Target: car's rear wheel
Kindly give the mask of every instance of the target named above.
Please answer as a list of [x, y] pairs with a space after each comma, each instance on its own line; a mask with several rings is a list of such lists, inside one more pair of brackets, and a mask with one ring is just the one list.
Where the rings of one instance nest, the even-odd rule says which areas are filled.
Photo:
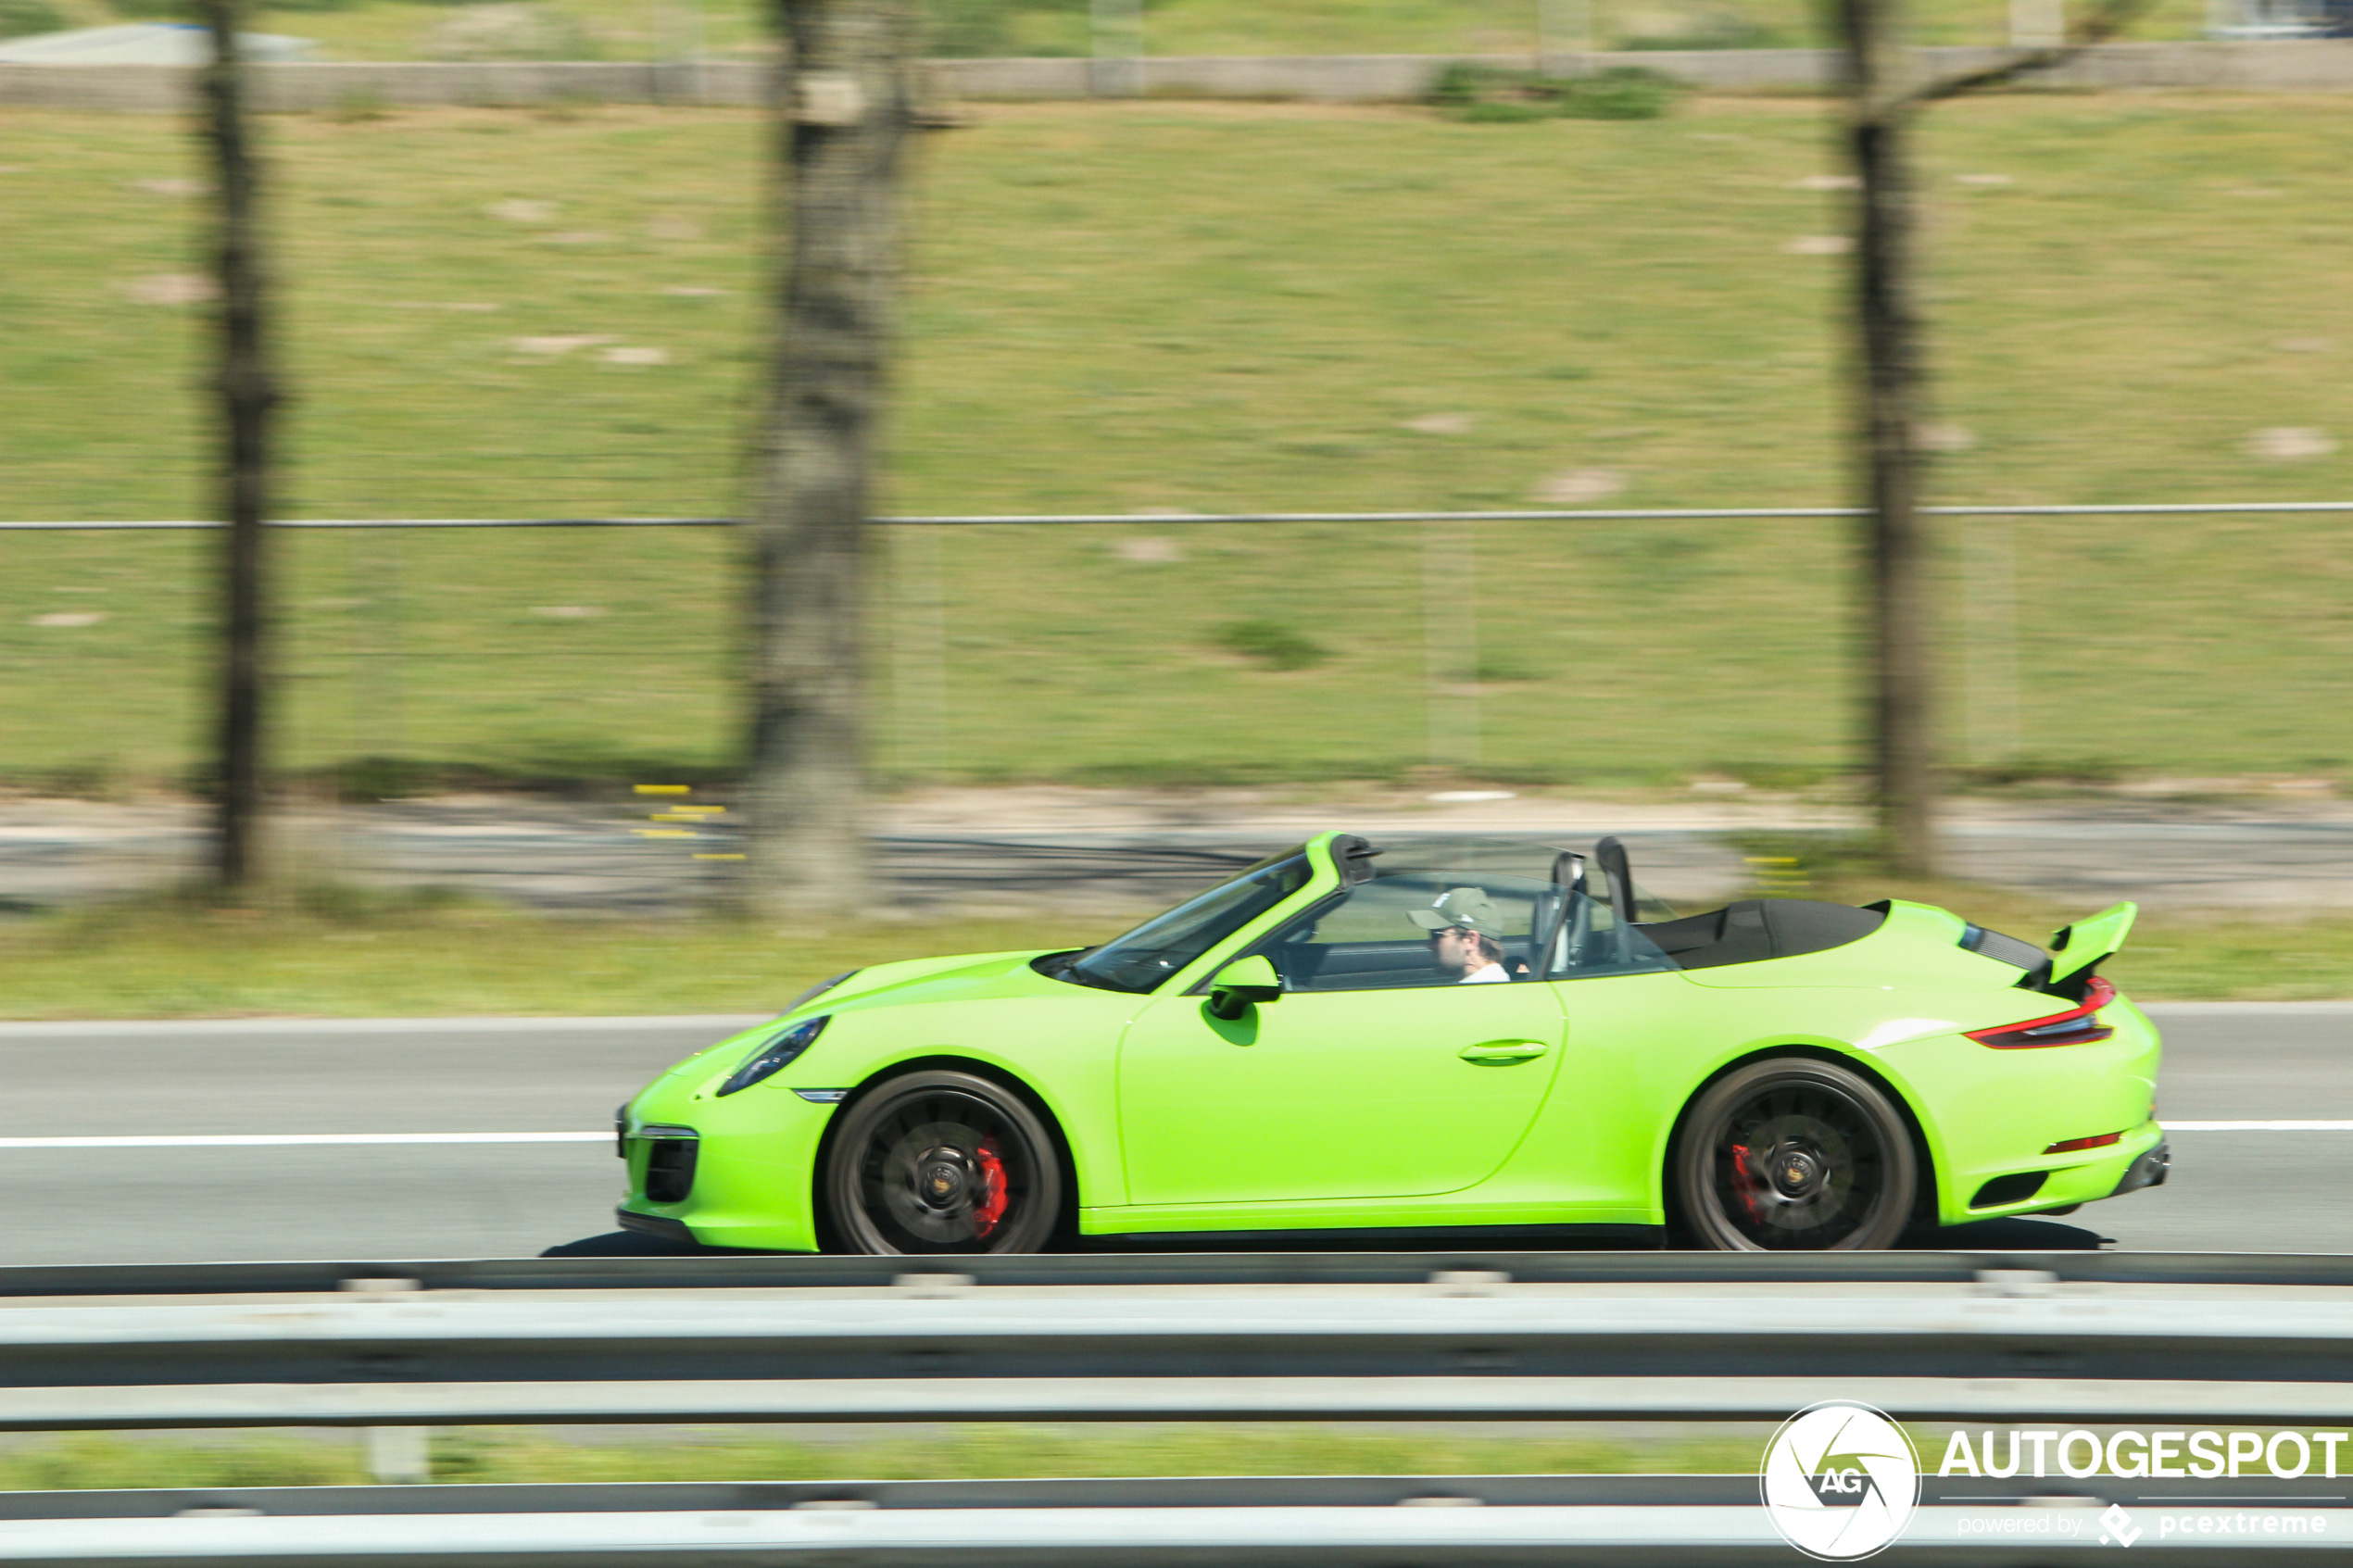
[[1684, 1232], [1691, 1245], [1721, 1250], [1852, 1250], [1886, 1248], [1894, 1244], [1910, 1218], [1919, 1178], [1907, 1127], [1881, 1092], [1859, 1074], [1825, 1061], [1787, 1057], [1750, 1064], [1712, 1084], [1692, 1104], [1676, 1148], [1673, 1191]]
[[1038, 1114], [1001, 1086], [972, 1073], [934, 1070], [890, 1080], [850, 1104], [830, 1146], [824, 1185], [834, 1236], [844, 1250], [870, 1255], [1037, 1252], [1051, 1234], [1062, 1203], [1062, 1175], [1051, 1138]]

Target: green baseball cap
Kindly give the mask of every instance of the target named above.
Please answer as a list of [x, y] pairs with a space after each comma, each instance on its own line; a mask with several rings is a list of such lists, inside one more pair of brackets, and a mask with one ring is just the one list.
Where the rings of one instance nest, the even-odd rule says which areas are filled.
[[1419, 927], [1433, 933], [1453, 927], [1466, 928], [1489, 936], [1502, 935], [1504, 925], [1494, 902], [1480, 888], [1457, 886], [1442, 894], [1430, 906], [1407, 909], [1407, 917]]

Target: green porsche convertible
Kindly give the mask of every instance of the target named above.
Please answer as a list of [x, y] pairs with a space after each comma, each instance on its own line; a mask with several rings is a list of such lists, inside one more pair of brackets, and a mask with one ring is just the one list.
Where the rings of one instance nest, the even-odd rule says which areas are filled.
[[707, 1246], [891, 1254], [1035, 1251], [1090, 1237], [1590, 1225], [1659, 1227], [1679, 1244], [1721, 1249], [1885, 1248], [1909, 1225], [2057, 1211], [2163, 1182], [2170, 1157], [2152, 1103], [2159, 1045], [2149, 1021], [2095, 971], [2125, 939], [2131, 904], [2058, 932], [2047, 950], [1927, 905], [1759, 898], [1680, 916], [1637, 888], [1617, 839], [1582, 852], [1478, 838], [1382, 845], [1336, 832], [1272, 858], [1099, 947], [897, 961], [838, 976], [804, 995], [781, 1018], [688, 1058], [623, 1107], [617, 1134], [630, 1180], [623, 1225]]

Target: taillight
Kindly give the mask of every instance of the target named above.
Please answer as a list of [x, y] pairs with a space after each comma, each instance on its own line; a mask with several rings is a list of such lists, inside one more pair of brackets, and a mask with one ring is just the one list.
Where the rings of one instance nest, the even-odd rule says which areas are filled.
[[2064, 1140], [2048, 1145], [2043, 1152], [2047, 1155], [2084, 1150], [2117, 1145], [2124, 1135], [2121, 1131], [2098, 1135]]
[[1987, 1029], [1966, 1032], [1969, 1037], [1987, 1047], [1999, 1049], [2034, 1048], [2092, 1043], [2110, 1038], [2115, 1031], [2098, 1022], [2098, 1010], [2115, 999], [2115, 988], [2102, 977], [2090, 978], [2084, 1002], [2079, 1007], [2044, 1018]]

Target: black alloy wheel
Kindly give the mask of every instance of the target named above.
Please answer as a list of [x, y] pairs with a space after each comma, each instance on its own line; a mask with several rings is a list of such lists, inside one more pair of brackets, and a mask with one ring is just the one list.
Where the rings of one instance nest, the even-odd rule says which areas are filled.
[[1688, 1241], [1700, 1248], [1729, 1250], [1876, 1250], [1893, 1246], [1910, 1218], [1919, 1185], [1916, 1153], [1906, 1125], [1880, 1090], [1854, 1072], [1820, 1060], [1790, 1057], [1756, 1062], [1728, 1074], [1703, 1092], [1688, 1113], [1674, 1157], [1672, 1194]]
[[874, 1255], [1037, 1252], [1052, 1234], [1062, 1203], [1062, 1175], [1051, 1137], [1038, 1115], [1001, 1086], [972, 1073], [932, 1070], [888, 1081], [847, 1106], [827, 1156], [823, 1191], [835, 1239], [844, 1251]]

